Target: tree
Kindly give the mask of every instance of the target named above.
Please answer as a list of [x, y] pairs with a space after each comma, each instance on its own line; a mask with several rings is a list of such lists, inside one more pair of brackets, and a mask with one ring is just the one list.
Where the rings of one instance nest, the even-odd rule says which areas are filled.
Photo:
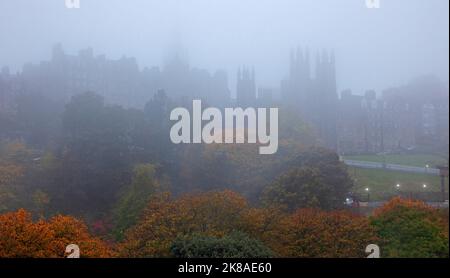
[[63, 102], [53, 100], [47, 96], [40, 93], [29, 93], [19, 94], [17, 98], [17, 114], [15, 117], [17, 122], [15, 127], [18, 133], [26, 140], [27, 144], [38, 147], [46, 147], [51, 146], [55, 143], [56, 138], [59, 134], [61, 126], [61, 117], [59, 116], [62, 112], [64, 107]]
[[23, 186], [21, 186], [20, 180], [24, 175], [27, 162], [30, 156], [30, 152], [23, 143], [12, 142], [10, 143], [6, 143], [0, 144], [0, 212], [13, 209], [21, 203], [21, 196], [23, 192]]
[[267, 187], [263, 193], [262, 200], [269, 205], [279, 205], [284, 206], [287, 211], [294, 211], [299, 208], [304, 208], [311, 207], [329, 210], [342, 208], [346, 195], [353, 186], [353, 182], [348, 174], [345, 166], [339, 160], [337, 154], [321, 149], [314, 149], [314, 150], [302, 153], [290, 163], [290, 170], [280, 176], [277, 180]]
[[108, 211], [116, 201], [117, 193], [123, 185], [130, 183], [133, 161], [135, 150], [131, 136], [133, 125], [129, 116], [131, 112], [118, 106], [106, 106], [102, 97], [90, 92], [79, 95], [75, 95], [67, 105], [63, 115], [63, 147], [59, 156], [61, 161], [57, 173], [56, 181], [52, 190], [55, 196], [52, 196], [53, 206], [60, 211], [80, 214], [96, 212], [97, 215], [102, 215]]
[[365, 249], [368, 244], [376, 244], [378, 240], [373, 227], [371, 227], [367, 218], [349, 213], [344, 211], [336, 211], [330, 212], [314, 209], [300, 209], [286, 219], [281, 229], [283, 244], [283, 248], [277, 251], [283, 256], [290, 257], [340, 258], [349, 257], [366, 257]]
[[0, 163], [0, 212], [9, 209], [13, 206], [12, 203], [14, 203], [16, 199], [17, 189], [14, 185], [16, 184], [18, 178], [23, 175], [23, 168], [17, 165], [12, 164]]
[[289, 215], [284, 212], [278, 207], [266, 207], [262, 208], [248, 208], [243, 215], [244, 228], [240, 229], [253, 238], [260, 240], [262, 242], [273, 251], [273, 256], [282, 256], [284, 248], [286, 247], [285, 237], [286, 225], [288, 223], [287, 219]]
[[398, 198], [394, 198], [383, 206], [375, 211], [371, 221], [383, 243], [380, 247], [383, 257], [406, 257], [411, 258], [448, 257], [449, 253], [448, 222], [438, 210], [431, 207], [420, 201], [408, 200]]
[[86, 226], [83, 222], [72, 217], [59, 215], [54, 217], [47, 221], [41, 220], [33, 223], [31, 214], [23, 209], [16, 211], [0, 215], [0, 258], [58, 258], [65, 257], [65, 249], [68, 244], [76, 244], [80, 247], [81, 253], [81, 257], [109, 257], [113, 255], [112, 251], [101, 240], [90, 235]]
[[170, 112], [175, 105], [167, 95], [164, 90], [159, 90], [145, 106], [144, 111], [146, 122], [149, 128], [147, 144], [146, 148], [158, 161], [165, 162], [173, 160], [174, 147], [168, 135], [170, 131], [171, 124], [170, 117]]
[[174, 241], [171, 247], [171, 252], [173, 257], [182, 258], [268, 258], [273, 256], [273, 252], [261, 242], [252, 238], [245, 234], [240, 232], [235, 232], [222, 238], [206, 236], [199, 234], [188, 235], [179, 237]]
[[43, 218], [45, 214], [45, 209], [48, 205], [50, 201], [48, 194], [40, 190], [36, 190], [33, 194], [32, 196], [33, 202], [38, 212], [40, 217]]
[[181, 235], [188, 235], [197, 233], [208, 236], [222, 237], [234, 231], [237, 231], [244, 227], [244, 219], [243, 215], [248, 208], [246, 200], [238, 194], [230, 191], [223, 191], [219, 192], [211, 192], [194, 195], [186, 195], [180, 198], [173, 200], [168, 193], [158, 195], [150, 199], [148, 206], [142, 215], [138, 224], [126, 232], [125, 239], [119, 248], [121, 256], [138, 257], [166, 257], [171, 255], [170, 251], [170, 247], [174, 239]]
[[120, 240], [123, 238], [124, 231], [136, 223], [142, 211], [145, 207], [152, 195], [159, 192], [162, 192], [163, 186], [157, 178], [156, 175], [156, 169], [154, 165], [150, 164], [140, 164], [134, 167], [132, 183], [131, 184], [122, 195], [115, 211], [115, 219], [116, 223], [115, 232], [116, 238]]

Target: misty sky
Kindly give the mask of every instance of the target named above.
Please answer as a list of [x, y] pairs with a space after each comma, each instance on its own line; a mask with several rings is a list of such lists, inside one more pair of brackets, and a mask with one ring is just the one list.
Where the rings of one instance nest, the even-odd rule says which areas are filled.
[[0, 0], [0, 66], [8, 65], [14, 71], [20, 70], [25, 61], [37, 62], [49, 59], [52, 44], [61, 41], [66, 52], [76, 54], [79, 49], [93, 46], [95, 54], [105, 54], [110, 58], [119, 58], [123, 55], [136, 57], [140, 67], [162, 66], [163, 58], [174, 43], [181, 42], [188, 51], [191, 66], [212, 70], [227, 69], [230, 79], [230, 88], [233, 92], [237, 66], [244, 64], [255, 67], [258, 85], [278, 87], [281, 79], [287, 76], [289, 49], [297, 45], [308, 46], [311, 50], [324, 48], [335, 49], [337, 59], [338, 81], [339, 90], [350, 88], [357, 93], [373, 88], [379, 91], [390, 86], [401, 85], [417, 75], [430, 74], [438, 75], [443, 81], [448, 82], [449, 68], [449, 0], [381, 0], [381, 9], [367, 9], [364, 0], [81, 0], [81, 9], [67, 9], [63, 0]]

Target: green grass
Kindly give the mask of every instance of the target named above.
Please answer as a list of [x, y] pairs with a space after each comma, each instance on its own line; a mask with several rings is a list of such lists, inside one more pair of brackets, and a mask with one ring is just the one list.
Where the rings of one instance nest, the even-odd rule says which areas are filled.
[[[398, 193], [397, 184], [401, 184], [400, 191], [405, 192], [440, 192], [440, 177], [436, 176], [403, 172], [390, 171], [381, 169], [368, 169], [349, 167], [349, 173], [355, 181], [356, 187], [354, 191], [363, 195], [364, 196], [367, 194], [364, 188], [369, 188], [371, 200], [383, 200], [383, 195], [390, 194], [394, 195]], [[446, 190], [448, 193], [448, 180], [446, 180]], [[427, 184], [427, 188], [423, 188], [423, 184]]]
[[410, 166], [425, 167], [427, 164], [431, 167], [436, 167], [437, 165], [448, 164], [448, 158], [441, 157], [436, 155], [420, 154], [403, 154], [399, 155], [391, 154], [384, 155], [386, 156], [380, 155], [365, 155], [345, 156], [345, 159], [354, 160], [366, 161], [373, 162], [379, 162], [383, 163], [386, 158], [386, 163], [391, 164], [396, 164]]

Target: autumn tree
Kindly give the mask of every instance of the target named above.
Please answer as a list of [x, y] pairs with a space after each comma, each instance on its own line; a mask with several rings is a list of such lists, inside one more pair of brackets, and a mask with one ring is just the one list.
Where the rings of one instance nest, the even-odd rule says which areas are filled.
[[411, 258], [416, 257], [426, 258], [431, 257], [449, 257], [448, 221], [439, 210], [431, 207], [421, 201], [408, 200], [399, 198], [395, 198], [375, 211], [371, 221], [383, 243], [381, 246], [382, 257], [407, 257]]
[[180, 182], [178, 191], [185, 192], [199, 191], [222, 190], [227, 189], [234, 190], [233, 185], [235, 185], [237, 181], [235, 169], [230, 159], [230, 153], [217, 144], [204, 145], [193, 144], [184, 147], [180, 153], [180, 170], [178, 174]]
[[266, 186], [270, 184], [281, 174], [289, 169], [293, 160], [314, 144], [317, 140], [317, 134], [301, 117], [298, 113], [287, 107], [280, 107], [280, 134], [278, 151], [274, 154], [268, 156], [259, 154], [260, 144], [226, 144], [190, 145], [182, 146], [179, 155], [179, 171], [174, 174], [179, 175], [176, 186], [179, 192], [191, 192], [197, 190], [201, 191], [229, 189], [240, 193], [251, 201], [258, 201], [261, 193]]
[[169, 194], [161, 194], [150, 199], [148, 206], [143, 213], [138, 224], [127, 231], [124, 242], [120, 245], [120, 255], [127, 257], [166, 257], [171, 255], [170, 250], [173, 240], [179, 236], [197, 233], [207, 236], [222, 237], [234, 231], [237, 231], [244, 227], [244, 220], [243, 216], [248, 207], [246, 200], [238, 194], [230, 191], [224, 191], [220, 192], [211, 192], [194, 195], [186, 195], [177, 199], [172, 199]]
[[80, 247], [81, 253], [81, 257], [111, 257], [113, 254], [106, 244], [99, 239], [91, 236], [86, 225], [81, 221], [72, 217], [59, 215], [52, 218], [47, 221], [41, 219], [37, 222], [33, 222], [31, 214], [23, 209], [16, 211], [0, 215], [0, 258], [61, 258], [66, 256], [65, 249], [68, 244], [76, 244]]
[[366, 257], [365, 250], [367, 245], [379, 243], [374, 228], [370, 225], [369, 221], [366, 217], [360, 216], [344, 211], [334, 211], [330, 212], [314, 209], [300, 209], [288, 217], [280, 228], [280, 232], [284, 235], [280, 238], [283, 241], [282, 248], [278, 250], [280, 255], [286, 257], [331, 258], [349, 258]]
[[[314, 209], [302, 209], [292, 214], [285, 213], [278, 207], [253, 208], [249, 206], [244, 198], [238, 194], [230, 191], [201, 193], [196, 195], [186, 195], [176, 199], [171, 198], [169, 194], [158, 195], [150, 199], [149, 203], [138, 224], [127, 231], [124, 242], [120, 244], [120, 255], [126, 257], [159, 257], [200, 255], [213, 254], [217, 251], [215, 246], [220, 246], [223, 238], [229, 236], [234, 232], [241, 232], [258, 241], [271, 250], [274, 257], [361, 257], [365, 256], [365, 247], [370, 244], [378, 242], [373, 228], [366, 217], [359, 216], [343, 211], [334, 211], [330, 212]], [[174, 242], [175, 237], [179, 241]]]

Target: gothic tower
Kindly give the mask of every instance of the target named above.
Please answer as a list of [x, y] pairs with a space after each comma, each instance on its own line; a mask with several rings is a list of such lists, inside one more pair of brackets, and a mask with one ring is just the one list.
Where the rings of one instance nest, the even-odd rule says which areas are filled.
[[237, 77], [237, 86], [236, 90], [237, 98], [237, 105], [238, 105], [244, 108], [250, 106], [255, 105], [256, 101], [256, 90], [255, 77], [255, 73], [254, 69], [250, 70], [244, 66], [241, 71], [239, 67]]
[[316, 67], [315, 86], [314, 94], [309, 101], [310, 103], [309, 107], [316, 111], [309, 112], [315, 116], [313, 121], [325, 146], [336, 151], [337, 147], [337, 128], [338, 106], [338, 99], [336, 82], [335, 57], [333, 52], [329, 53], [323, 50], [322, 55], [317, 55]]
[[310, 53], [308, 49], [303, 49], [299, 47], [295, 51], [291, 49], [290, 62], [289, 78], [283, 81], [281, 86], [284, 103], [288, 106], [298, 111], [299, 114], [316, 129], [325, 147], [336, 150], [337, 146], [337, 112], [338, 100], [336, 84], [335, 59], [333, 52], [329, 53], [325, 50], [321, 54], [317, 53], [314, 68], [316, 73], [312, 77], [311, 70]]

